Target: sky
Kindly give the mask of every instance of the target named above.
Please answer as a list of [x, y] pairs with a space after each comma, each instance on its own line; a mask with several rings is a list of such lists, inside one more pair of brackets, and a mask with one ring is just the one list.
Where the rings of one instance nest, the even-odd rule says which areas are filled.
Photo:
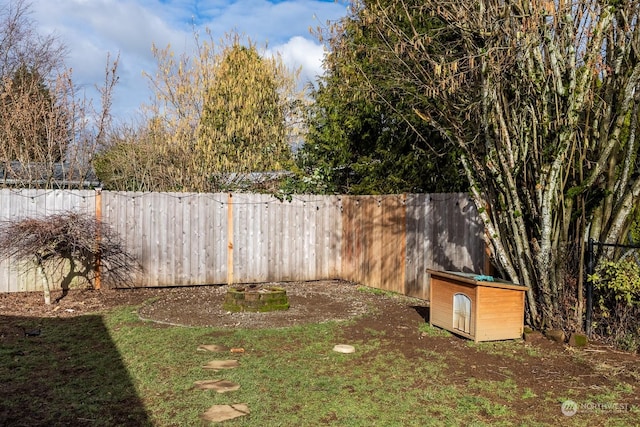
[[86, 90], [89, 97], [98, 99], [94, 87], [104, 81], [107, 54], [113, 58], [119, 55], [119, 81], [115, 91], [113, 111], [115, 117], [121, 120], [134, 119], [142, 103], [148, 102], [151, 92], [143, 71], [153, 74], [156, 69], [156, 62], [151, 51], [152, 44], [165, 48], [169, 43], [176, 54], [193, 51], [193, 28], [203, 34], [208, 27], [216, 41], [231, 31], [247, 36], [259, 47], [267, 46], [269, 50], [279, 52], [286, 64], [293, 68], [302, 67], [301, 82], [314, 81], [316, 76], [322, 74], [323, 47], [310, 32], [310, 28], [325, 27], [329, 21], [334, 21], [347, 14], [347, 5], [344, 0], [112, 0], [31, 0], [32, 18], [36, 21], [40, 34], [55, 34], [69, 50], [65, 66], [72, 68], [75, 83]]

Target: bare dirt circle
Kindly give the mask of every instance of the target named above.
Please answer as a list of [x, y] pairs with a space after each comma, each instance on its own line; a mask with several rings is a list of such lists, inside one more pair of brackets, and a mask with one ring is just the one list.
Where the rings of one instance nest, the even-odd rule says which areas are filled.
[[149, 301], [139, 309], [139, 316], [143, 319], [171, 325], [253, 329], [289, 327], [304, 324], [347, 320], [376, 310], [380, 300], [371, 292], [352, 283], [337, 281], [326, 281], [280, 283], [276, 285], [285, 290], [289, 300], [290, 308], [286, 310], [259, 313], [255, 312], [228, 312], [222, 306], [229, 286], [204, 286], [190, 288], [190, 293], [183, 292], [179, 289], [170, 289], [163, 295]]

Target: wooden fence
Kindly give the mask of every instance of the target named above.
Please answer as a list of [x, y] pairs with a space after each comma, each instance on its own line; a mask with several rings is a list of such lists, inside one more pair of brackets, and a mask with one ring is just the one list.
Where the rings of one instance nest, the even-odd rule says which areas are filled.
[[[0, 220], [41, 216], [68, 210], [82, 211], [98, 216], [113, 227], [142, 266], [142, 271], [135, 279], [136, 286], [178, 286], [185, 285], [319, 280], [339, 278], [426, 299], [428, 295], [427, 268], [476, 272], [485, 272], [485, 247], [482, 238], [483, 228], [472, 203], [465, 194], [415, 194], [384, 196], [296, 196], [290, 201], [280, 201], [272, 196], [255, 194], [152, 193], [83, 191], [4, 190], [0, 191]], [[32, 291], [41, 289], [33, 273], [24, 273], [19, 265], [5, 260], [0, 262], [0, 292]]]

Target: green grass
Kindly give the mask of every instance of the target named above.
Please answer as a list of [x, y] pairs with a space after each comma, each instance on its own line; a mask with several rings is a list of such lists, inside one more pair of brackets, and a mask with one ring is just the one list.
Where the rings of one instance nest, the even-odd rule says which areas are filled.
[[419, 330], [426, 336], [433, 337], [451, 337], [452, 335], [450, 332], [444, 329], [433, 326], [428, 323], [424, 323], [419, 326]]
[[360, 286], [356, 289], [360, 292], [383, 296], [395, 296], [402, 295], [400, 294], [382, 289], [372, 287], [364, 286]]
[[[24, 319], [22, 327], [31, 328], [37, 322], [43, 333], [34, 339], [16, 336], [3, 342], [0, 352], [0, 396], [5, 408], [0, 413], [0, 425], [200, 426], [199, 415], [215, 404], [247, 403], [251, 411], [250, 416], [231, 421], [224, 425], [253, 426], [337, 426], [548, 425], [550, 419], [542, 414], [552, 412], [559, 414], [560, 402], [580, 395], [578, 391], [549, 391], [545, 396], [539, 396], [511, 372], [503, 372], [505, 378], [498, 381], [476, 378], [453, 382], [447, 373], [456, 351], [439, 352], [423, 350], [421, 357], [408, 359], [400, 352], [385, 344], [385, 333], [367, 328], [368, 340], [352, 343], [357, 349], [352, 355], [332, 352], [345, 323], [327, 323], [272, 330], [227, 330], [165, 326], [139, 320], [133, 308], [123, 308], [101, 316], [85, 316], [69, 319]], [[631, 414], [594, 414], [590, 417], [558, 418], [561, 425], [607, 424], [620, 426]], [[518, 359], [532, 357], [516, 343], [474, 344], [477, 351]], [[227, 379], [241, 384], [240, 390], [225, 394], [193, 389], [194, 380]], [[594, 401], [615, 402], [636, 391], [634, 385], [620, 382], [617, 386], [600, 390], [592, 396]], [[238, 358], [241, 367], [215, 373], [201, 368], [208, 360]], [[201, 352], [196, 350], [201, 343], [245, 348], [241, 354]], [[422, 325], [419, 330], [434, 339], [450, 336], [448, 332]]]

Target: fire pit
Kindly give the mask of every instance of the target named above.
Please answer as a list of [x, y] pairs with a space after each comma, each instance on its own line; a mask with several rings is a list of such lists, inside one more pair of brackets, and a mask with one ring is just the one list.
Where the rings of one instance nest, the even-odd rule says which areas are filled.
[[287, 310], [289, 306], [288, 298], [285, 289], [275, 286], [249, 285], [245, 287], [230, 287], [227, 291], [223, 305], [223, 309], [230, 312], [268, 312], [282, 310]]

